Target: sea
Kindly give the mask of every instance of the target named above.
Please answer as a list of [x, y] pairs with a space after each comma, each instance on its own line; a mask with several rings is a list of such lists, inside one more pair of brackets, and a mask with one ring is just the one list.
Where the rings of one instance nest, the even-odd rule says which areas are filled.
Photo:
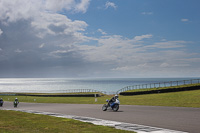
[[198, 79], [196, 78], [0, 78], [0, 93], [3, 92], [25, 93], [65, 93], [79, 91], [89, 91], [91, 90], [96, 91], [103, 92], [106, 94], [114, 94], [119, 90], [125, 87], [138, 85], [156, 83], [160, 83], [172, 81], [178, 81], [185, 80]]

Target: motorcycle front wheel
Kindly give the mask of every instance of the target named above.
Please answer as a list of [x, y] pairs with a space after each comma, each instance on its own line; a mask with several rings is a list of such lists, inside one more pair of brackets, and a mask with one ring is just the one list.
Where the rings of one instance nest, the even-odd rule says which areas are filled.
[[118, 103], [117, 105], [116, 103], [113, 108], [112, 107], [113, 111], [118, 111], [119, 107]]
[[107, 110], [107, 105], [105, 103], [102, 107], [102, 110], [105, 111]]
[[18, 104], [15, 102], [14, 103], [14, 107], [16, 108]]

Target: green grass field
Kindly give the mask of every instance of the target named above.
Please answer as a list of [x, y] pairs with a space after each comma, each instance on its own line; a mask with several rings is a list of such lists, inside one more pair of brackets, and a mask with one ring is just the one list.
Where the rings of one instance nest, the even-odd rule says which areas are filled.
[[173, 92], [169, 93], [151, 94], [145, 95], [129, 96], [125, 96], [121, 97], [122, 100], [120, 101], [123, 101], [123, 104], [132, 105], [141, 105], [158, 106], [167, 106], [184, 107], [193, 107], [200, 108], [200, 90], [191, 90], [193, 91], [189, 91]]
[[[19, 112], [9, 111], [0, 110], [0, 132], [4, 132], [9, 133], [14, 132], [18, 133], [25, 132], [43, 132], [41, 133], [50, 132], [68, 132], [72, 133], [79, 132], [84, 132], [90, 133], [97, 132], [128, 132], [126, 131], [116, 130], [116, 129], [109, 127], [100, 126], [96, 126], [92, 124], [80, 122], [75, 120], [60, 118], [49, 116], [32, 114]], [[165, 93], [149, 94], [145, 95], [125, 96], [119, 96], [120, 101], [122, 105], [137, 105], [160, 106], [164, 106], [187, 107], [193, 107], [200, 108], [200, 90], [193, 90], [189, 91], [185, 91]], [[101, 97], [98, 97], [96, 103], [94, 97], [47, 97], [25, 96], [17, 96], [18, 100], [21, 102], [25, 102], [48, 103], [55, 103], [78, 104], [104, 104], [106, 99], [109, 99], [113, 96], [105, 95]], [[17, 97], [15, 96], [0, 96], [5, 101], [13, 101]]]
[[56, 117], [43, 115], [26, 113], [14, 111], [10, 111], [0, 110], [0, 132], [3, 133], [100, 133], [104, 132], [119, 133], [127, 133], [130, 131], [119, 130], [115, 129], [115, 128], [103, 126], [99, 126], [84, 122], [82, 122], [75, 120], [63, 118], [58, 118]]
[[[186, 107], [195, 107], [199, 108], [200, 106], [200, 90], [193, 90], [191, 91], [184, 91], [178, 92], [151, 94], [144, 95], [126, 96], [119, 96], [120, 101], [122, 105], [141, 105], [160, 106], [167, 106]], [[104, 104], [106, 101], [106, 99], [109, 99], [113, 96], [106, 95], [105, 96], [99, 97], [97, 98], [97, 102], [95, 102], [95, 98], [93, 97], [45, 97], [21, 96], [17, 96], [20, 102], [27, 102], [46, 103], [57, 103], [84, 104]], [[12, 101], [17, 97], [15, 96], [0, 96], [1, 97], [6, 101]]]

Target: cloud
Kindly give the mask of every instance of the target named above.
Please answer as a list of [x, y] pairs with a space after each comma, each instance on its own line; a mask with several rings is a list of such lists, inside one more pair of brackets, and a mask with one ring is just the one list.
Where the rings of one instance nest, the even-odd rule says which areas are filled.
[[105, 5], [105, 8], [108, 9], [110, 7], [116, 9], [117, 7], [115, 3], [107, 1]]
[[153, 15], [153, 12], [143, 12], [140, 14], [145, 15]]
[[33, 19], [33, 20], [42, 13], [51, 14], [53, 13], [54, 14], [60, 11], [65, 10], [75, 12], [80, 12], [84, 13], [86, 12], [90, 2], [90, 0], [83, 0], [79, 1], [73, 0], [64, 0], [60, 1], [50, 0], [42, 0], [44, 1], [38, 0], [28, 0], [30, 1], [24, 0], [19, 0], [21, 1], [16, 0], [10, 1], [2, 0], [0, 6], [0, 12], [1, 12], [0, 16], [0, 20], [6, 22], [15, 22], [21, 19]]
[[152, 38], [154, 36], [151, 34], [145, 34], [147, 35], [136, 36], [134, 37], [134, 41], [138, 41], [142, 40], [146, 38]]
[[43, 48], [45, 45], [45, 43], [41, 43], [43, 44], [39, 45], [39, 48]]
[[180, 20], [183, 22], [188, 22], [190, 20], [188, 19], [184, 18]]
[[35, 20], [31, 22], [32, 27], [34, 27], [38, 32], [37, 36], [41, 38], [46, 37], [44, 36], [48, 34], [55, 35], [59, 35], [57, 34], [64, 35], [64, 34], [67, 35], [72, 34], [77, 35], [76, 33], [80, 31], [84, 31], [88, 24], [83, 21], [81, 21], [77, 20], [73, 21], [69, 19], [65, 16], [63, 15], [57, 14], [41, 13], [38, 17], [34, 19]]
[[3, 32], [0, 28], [0, 35], [4, 33]]
[[[84, 20], [73, 20], [64, 15], [63, 12], [72, 13], [86, 13], [90, 2], [89, 0], [62, 0], [58, 1], [50, 0], [29, 0], [15, 0], [11, 1], [5, 0], [0, 1], [0, 26], [2, 30], [0, 30], [0, 76], [3, 77], [78, 77], [83, 76], [90, 77], [104, 77], [108, 76], [119, 77], [123, 76], [140, 77], [166, 75], [184, 75], [184, 72], [190, 72], [196, 74], [196, 71], [200, 71], [198, 66], [200, 57], [199, 53], [192, 53], [187, 50], [187, 44], [192, 44], [191, 42], [182, 40], [156, 40], [153, 34], [145, 34], [137, 35], [131, 38], [120, 35], [108, 35], [104, 30], [100, 29], [96, 30], [102, 34], [97, 37], [91, 36], [87, 36], [87, 27], [90, 27]], [[111, 2], [107, 2], [107, 8], [118, 8], [115, 4]]]
[[79, 47], [80, 49], [84, 51], [83, 53], [86, 60], [93, 61], [91, 62], [96, 62], [100, 61], [121, 64], [128, 62], [130, 62], [130, 60], [139, 61], [141, 57], [138, 55], [142, 54], [139, 52], [143, 52], [146, 50], [145, 46], [143, 46], [140, 44], [138, 44], [138, 41], [144, 41], [144, 39], [147, 39], [152, 37], [154, 35], [148, 34], [147, 35], [135, 36], [133, 39], [125, 38], [124, 37], [119, 35], [103, 36], [100, 38], [96, 38], [96, 41], [97, 39], [99, 45], [95, 46], [91, 45], [93, 46], [84, 45]]
[[84, 13], [87, 11], [90, 1], [91, 0], [80, 0], [82, 1], [75, 6], [75, 10], [76, 12], [80, 12], [80, 11]]
[[59, 1], [51, 0], [46, 0], [43, 2], [45, 6], [45, 10], [52, 12], [53, 11], [55, 12], [60, 11], [65, 9], [66, 10], [71, 11], [76, 13], [80, 12], [84, 13], [86, 12], [88, 7], [90, 3], [90, 0], [78, 0], [80, 1], [74, 0], [63, 0]]
[[107, 33], [101, 29], [96, 30], [102, 34], [102, 35], [106, 35]]
[[159, 66], [162, 67], [168, 67], [171, 66], [167, 63], [163, 63]]
[[19, 49], [16, 49], [15, 52], [17, 53], [21, 53], [23, 51]]
[[0, 21], [6, 25], [7, 25], [12, 22], [16, 22], [22, 20], [31, 21], [31, 25], [37, 32], [37, 36], [41, 38], [45, 37], [45, 35], [50, 34], [52, 35], [63, 34], [67, 35], [72, 34], [77, 37], [77, 39], [81, 37], [81, 35], [76, 32], [83, 31], [84, 31], [88, 24], [83, 21], [77, 20], [73, 21], [68, 18], [65, 16], [57, 13], [57, 12], [65, 9], [66, 10], [78, 12], [86, 12], [87, 9], [90, 1], [88, 0], [82, 0], [78, 2], [74, 0], [69, 0], [71, 1], [65, 0], [61, 1], [47, 0], [42, 1], [38, 0], [27, 1], [25, 0], [17, 1], [19, 0], [10, 1], [2, 0], [0, 6]]
[[[0, 59], [0, 70], [1, 76], [16, 76], [22, 77], [26, 75], [33, 76], [38, 74], [45, 77], [45, 75], [51, 76], [68, 74], [69, 75], [73, 74], [77, 65], [79, 66], [84, 65], [81, 54], [71, 50], [73, 46], [77, 44], [89, 40], [83, 33], [88, 26], [86, 22], [79, 20], [71, 20], [66, 16], [59, 13], [63, 11], [68, 11], [74, 13], [84, 13], [86, 12], [90, 2], [89, 0], [82, 0], [78, 1], [74, 0], [61, 0], [63, 1], [45, 0], [42, 1], [38, 0], [32, 0], [28, 1], [24, 0], [14, 0], [12, 1], [2, 0], [0, 4], [0, 25], [1, 29], [5, 30], [0, 34], [5, 33], [5, 38], [0, 37], [0, 46], [1, 50]], [[61, 51], [69, 51], [65, 53], [54, 51]], [[83, 68], [79, 68], [75, 70], [78, 71]], [[53, 71], [57, 71], [57, 73], [52, 74]], [[59, 59], [56, 57], [60, 57]]]
[[[76, 46], [81, 51], [83, 56], [85, 60], [95, 63], [100, 62], [105, 66], [109, 66], [109, 73], [112, 73], [122, 75], [122, 73], [127, 76], [143, 76], [147, 75], [154, 76], [162, 76], [162, 74], [167, 74], [164, 76], [177, 75], [184, 75], [181, 70], [189, 70], [193, 63], [189, 62], [193, 59], [192, 55], [186, 51], [187, 44], [192, 42], [182, 41], [184, 40], [170, 41], [164, 40], [156, 42], [152, 42], [151, 41], [149, 45], [149, 39], [153, 38], [153, 34], [148, 34], [144, 35], [136, 36], [131, 39], [119, 35], [103, 36], [100, 38], [96, 38], [98, 45], [88, 45]], [[182, 60], [188, 58], [191, 60]], [[193, 73], [195, 72], [190, 72]]]
[[183, 41], [179, 40], [181, 41], [167, 41], [157, 42], [151, 45], [146, 46], [146, 48], [159, 48], [163, 49], [174, 48], [179, 48], [187, 46], [185, 44], [191, 43], [192, 42]]

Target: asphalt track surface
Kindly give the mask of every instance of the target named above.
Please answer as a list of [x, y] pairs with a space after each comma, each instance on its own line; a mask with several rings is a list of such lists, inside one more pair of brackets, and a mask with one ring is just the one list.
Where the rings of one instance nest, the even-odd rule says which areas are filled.
[[[42, 103], [23, 103], [21, 102], [18, 107], [18, 109], [29, 110], [41, 111], [48, 112], [64, 114], [69, 115], [74, 115], [79, 116], [90, 117], [107, 120], [137, 124], [156, 127], [174, 130], [182, 131], [192, 133], [200, 133], [200, 108], [195, 108], [175, 107], [168, 107], [152, 106], [148, 106], [126, 105], [120, 105], [120, 108], [118, 112], [113, 112], [112, 110], [102, 111], [101, 107], [103, 106], [98, 104], [97, 105], [91, 104], [64, 104]], [[14, 109], [13, 104], [12, 102], [4, 102], [4, 109]]]

